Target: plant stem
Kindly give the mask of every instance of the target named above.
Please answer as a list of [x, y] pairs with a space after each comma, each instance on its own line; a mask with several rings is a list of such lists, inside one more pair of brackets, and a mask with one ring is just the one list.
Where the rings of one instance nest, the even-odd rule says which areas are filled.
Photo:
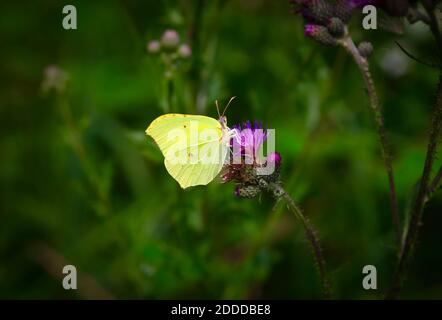
[[324, 298], [329, 299], [331, 298], [331, 285], [327, 275], [326, 268], [325, 260], [322, 252], [322, 248], [318, 237], [317, 232], [307, 217], [303, 215], [301, 209], [297, 206], [295, 202], [292, 198], [283, 188], [280, 184], [274, 183], [270, 183], [269, 188], [273, 194], [277, 195], [285, 200], [289, 208], [294, 214], [303, 224], [305, 231], [306, 236], [311, 245], [318, 270], [322, 282], [323, 292]]
[[418, 193], [412, 209], [410, 221], [404, 237], [404, 241], [399, 256], [392, 284], [386, 297], [388, 299], [396, 299], [402, 287], [408, 262], [414, 247], [418, 235], [419, 225], [420, 227], [424, 207], [433, 193], [435, 192], [442, 177], [442, 166], [430, 183], [430, 177], [436, 152], [438, 139], [441, 133], [442, 109], [442, 38], [434, 9], [424, 3], [424, 7], [428, 14], [429, 18], [428, 24], [435, 39], [438, 50], [439, 58], [439, 80], [436, 92], [436, 97], [431, 120], [431, 125], [427, 149], [425, 162], [422, 175], [420, 180]]
[[398, 202], [394, 180], [394, 176], [390, 149], [386, 134], [384, 119], [380, 109], [380, 105], [376, 90], [369, 68], [369, 64], [366, 58], [361, 56], [352, 39], [347, 32], [346, 36], [339, 40], [339, 42], [353, 57], [361, 72], [369, 98], [371, 108], [374, 114], [374, 119], [376, 124], [380, 142], [381, 150], [385, 168], [387, 172], [390, 192], [390, 196], [392, 219], [396, 237], [397, 246], [400, 247], [401, 239], [401, 230], [400, 226]]
[[203, 107], [198, 107], [198, 94], [200, 89], [201, 81], [201, 71], [203, 63], [202, 44], [202, 27], [204, 10], [207, 3], [203, 0], [197, 0], [193, 2], [194, 5], [192, 15], [192, 22], [190, 25], [188, 33], [192, 49], [192, 61], [190, 71], [189, 73], [191, 86], [192, 100], [196, 106], [196, 109], [203, 109]]
[[169, 111], [173, 110], [173, 106], [172, 108], [173, 103], [174, 85], [172, 77], [166, 79], [166, 93], [167, 97], [166, 98], [167, 108], [166, 112], [171, 112]]
[[[429, 139], [423, 171], [420, 181], [418, 193], [412, 209], [410, 221], [405, 236], [403, 245], [400, 252], [392, 286], [387, 296], [388, 299], [393, 299], [397, 298], [402, 286], [408, 261], [411, 254], [417, 238], [419, 226], [421, 225], [421, 220], [424, 206], [430, 190], [430, 177], [433, 164], [435, 157], [438, 139], [441, 132], [442, 110], [442, 69], [439, 76], [439, 81], [436, 93], [436, 100], [433, 109]], [[438, 179], [436, 175], [436, 182]]]
[[434, 36], [438, 50], [439, 59], [442, 60], [442, 38], [441, 33], [439, 27], [438, 20], [435, 14], [435, 9], [432, 8], [424, 3], [425, 10], [427, 11], [429, 19], [428, 23], [430, 27], [430, 29]]
[[64, 92], [57, 94], [57, 103], [63, 121], [67, 127], [69, 134], [69, 143], [78, 158], [90, 185], [94, 190], [101, 205], [100, 214], [106, 214], [109, 209], [109, 201], [107, 193], [100, 185], [100, 178], [93, 166], [82, 141], [81, 136], [82, 135], [74, 120], [69, 102]]
[[428, 193], [428, 198], [436, 191], [442, 179], [442, 165], [441, 165], [437, 173], [433, 179], [430, 185]]

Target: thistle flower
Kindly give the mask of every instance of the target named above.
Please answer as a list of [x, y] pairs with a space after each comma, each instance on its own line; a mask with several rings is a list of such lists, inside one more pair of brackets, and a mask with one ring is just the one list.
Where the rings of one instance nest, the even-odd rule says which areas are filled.
[[166, 29], [163, 33], [160, 40], [155, 39], [149, 40], [146, 46], [147, 50], [150, 54], [155, 54], [162, 53], [162, 57], [166, 64], [170, 65], [166, 67], [171, 67], [177, 60], [182, 59], [186, 59], [190, 57], [192, 53], [191, 47], [185, 43], [181, 43], [181, 39], [179, 34], [176, 30], [172, 29]]
[[189, 45], [187, 44], [181, 44], [179, 48], [178, 49], [178, 54], [180, 57], [185, 59], [190, 57], [192, 55], [192, 51]]
[[[245, 123], [232, 126], [237, 132], [237, 136], [232, 138], [231, 143], [232, 151], [232, 156], [229, 162], [225, 164], [221, 177], [223, 183], [231, 181], [235, 182], [234, 194], [238, 197], [253, 198], [260, 194], [263, 191], [269, 191], [269, 183], [279, 183], [279, 168], [282, 160], [281, 155], [277, 152], [271, 152], [268, 156], [262, 158], [258, 157], [258, 152], [268, 136], [267, 130], [263, 129], [263, 124], [257, 121], [253, 122], [247, 121]], [[257, 169], [271, 165], [274, 170], [268, 174], [259, 174]]]
[[294, 8], [294, 12], [301, 15], [304, 19], [304, 31], [305, 35], [311, 37], [321, 43], [327, 45], [336, 45], [337, 43], [336, 39], [342, 36], [345, 30], [345, 26], [349, 21], [351, 17], [351, 13], [354, 8], [347, 1], [339, 0], [333, 3], [326, 0], [291, 0], [290, 2]]
[[155, 54], [159, 52], [160, 52], [161, 48], [160, 42], [157, 40], [150, 40], [147, 45], [147, 49], [149, 53]]
[[180, 42], [180, 37], [177, 31], [173, 29], [168, 29], [164, 31], [164, 32], [161, 39], [161, 44], [164, 49], [167, 50], [173, 51], [177, 49]]
[[252, 160], [255, 165], [258, 162], [257, 153], [260, 148], [267, 137], [267, 132], [263, 128], [261, 123], [257, 121], [253, 123], [246, 121], [242, 126], [239, 124], [232, 126], [237, 132], [237, 137], [233, 138], [231, 143], [234, 151], [234, 156], [239, 156], [243, 157], [248, 160]]
[[319, 42], [326, 45], [335, 45], [337, 44], [337, 40], [331, 35], [329, 31], [325, 26], [312, 24], [306, 24], [304, 27], [304, 31], [305, 35], [313, 38]]
[[290, 0], [296, 14], [300, 14], [304, 20], [304, 30], [306, 35], [313, 38], [322, 44], [331, 45], [335, 45], [337, 40], [345, 35], [346, 26], [350, 21], [353, 11], [367, 5], [373, 5], [382, 9], [391, 16], [400, 17], [406, 16], [410, 6], [408, 0], [338, 0], [334, 1], [322, 0]]
[[[269, 193], [278, 201], [285, 201], [288, 207], [302, 223], [305, 229], [306, 239], [310, 242], [317, 265], [323, 288], [323, 293], [325, 298], [330, 298], [331, 294], [331, 286], [326, 271], [325, 260], [322, 253], [322, 249], [315, 229], [307, 217], [305, 217], [300, 209], [295, 202], [284, 189], [280, 180], [279, 170], [282, 162], [282, 158], [279, 152], [273, 151], [267, 155], [263, 165], [256, 161], [237, 164], [230, 161], [224, 165], [224, 170], [221, 176], [223, 182], [227, 182], [231, 181], [235, 182], [234, 195], [240, 198], [254, 198], [260, 195], [263, 191]], [[237, 131], [238, 135], [232, 139], [231, 145], [238, 148], [237, 152], [243, 157], [253, 155], [254, 160], [256, 151], [261, 147], [263, 143], [268, 137], [269, 130], [263, 130], [262, 123], [256, 121], [252, 124], [249, 120], [242, 125], [236, 125], [232, 127]], [[271, 174], [259, 175], [256, 167], [264, 166], [269, 164], [274, 166], [275, 170]], [[233, 153], [235, 157], [235, 147]]]
[[326, 24], [329, 19], [333, 16], [331, 4], [324, 0], [290, 0], [290, 2], [293, 6], [294, 10], [293, 9], [294, 13], [299, 14], [303, 17], [306, 23]]
[[345, 32], [345, 25], [341, 19], [337, 17], [332, 17], [329, 21], [327, 25], [327, 28], [331, 35], [338, 38], [343, 36]]
[[408, 0], [337, 0], [333, 3], [323, 0], [291, 0], [290, 2], [295, 5], [296, 12], [301, 14], [304, 19], [306, 35], [311, 37], [324, 44], [339, 44], [352, 56], [362, 75], [370, 100], [370, 106], [373, 112], [375, 121], [377, 126], [384, 163], [388, 177], [390, 192], [390, 198], [392, 209], [392, 218], [396, 233], [398, 244], [400, 244], [400, 227], [398, 213], [397, 197], [391, 160], [391, 152], [388, 146], [383, 116], [380, 109], [379, 101], [369, 67], [368, 57], [371, 53], [373, 49], [372, 44], [363, 41], [357, 49], [348, 29], [348, 24], [353, 10], [362, 6], [370, 4], [389, 10], [391, 15], [404, 15], [408, 10], [409, 4]]
[[181, 43], [181, 39], [179, 33], [173, 29], [166, 29], [163, 33], [160, 40], [152, 39], [147, 44], [147, 49], [148, 53], [160, 56], [164, 69], [164, 82], [163, 86], [164, 98], [162, 101], [162, 107], [167, 114], [172, 108], [174, 97], [174, 78], [177, 70], [179, 70], [182, 61], [188, 59], [192, 53], [191, 47], [185, 43]]

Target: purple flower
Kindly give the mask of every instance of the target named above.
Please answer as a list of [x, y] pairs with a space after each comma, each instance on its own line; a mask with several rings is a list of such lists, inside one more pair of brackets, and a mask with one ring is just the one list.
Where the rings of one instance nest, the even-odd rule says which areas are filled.
[[350, 6], [354, 8], [358, 8], [363, 7], [367, 5], [375, 5], [379, 4], [379, 0], [349, 0], [347, 1]]
[[262, 166], [265, 159], [261, 160], [258, 156], [258, 152], [264, 142], [267, 138], [267, 131], [263, 128], [262, 123], [255, 121], [254, 122], [246, 121], [245, 123], [232, 126], [232, 129], [236, 130], [236, 135], [232, 137], [230, 142], [232, 152], [230, 160], [225, 165], [221, 178], [223, 182], [234, 181], [242, 183], [248, 183], [255, 178], [254, 175], [254, 168], [257, 167]]
[[257, 121], [252, 122], [248, 121], [244, 123], [235, 125], [231, 128], [237, 132], [231, 140], [232, 158], [224, 164], [223, 170], [221, 174], [221, 181], [224, 183], [231, 181], [235, 183], [234, 196], [242, 198], [254, 198], [259, 195], [262, 191], [268, 191], [270, 184], [280, 183], [280, 167], [282, 159], [281, 155], [275, 151], [269, 153], [266, 157], [258, 153], [263, 144], [270, 136], [272, 132], [264, 129], [262, 123]]
[[306, 23], [311, 23], [320, 24], [326, 26], [328, 22], [331, 18], [336, 17], [340, 19], [347, 24], [351, 17], [352, 11], [356, 9], [361, 8], [367, 5], [373, 5], [382, 9], [388, 14], [392, 16], [404, 16], [407, 14], [410, 4], [410, 0], [338, 0], [334, 1], [322, 0], [290, 0], [290, 3], [295, 7], [295, 12], [302, 15]]
[[322, 25], [318, 25], [309, 23], [304, 26], [304, 31], [305, 35], [313, 38], [323, 44], [330, 45], [336, 45], [337, 43], [336, 38], [332, 36], [332, 35], [326, 27]]
[[231, 141], [232, 146], [233, 150], [233, 156], [239, 157], [244, 157], [246, 161], [253, 161], [255, 164], [257, 160], [256, 154], [267, 137], [267, 133], [260, 122], [256, 121], [252, 124], [250, 121], [246, 121], [242, 126], [238, 124], [232, 127], [237, 131], [237, 136], [233, 137]]
[[307, 23], [309, 24], [305, 24], [304, 29], [304, 34], [307, 36], [313, 36], [318, 30], [318, 25]]

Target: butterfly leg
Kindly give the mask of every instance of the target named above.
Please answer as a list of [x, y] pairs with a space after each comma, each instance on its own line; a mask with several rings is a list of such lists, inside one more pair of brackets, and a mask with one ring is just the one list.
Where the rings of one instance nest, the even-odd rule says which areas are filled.
[[237, 143], [240, 145], [241, 145], [241, 137], [237, 129], [229, 129], [228, 133], [228, 137], [229, 141], [229, 143], [231, 138], [235, 138]]
[[[228, 142], [227, 142], [229, 146], [230, 147], [230, 141], [233, 137], [234, 138], [238, 146], [241, 146], [242, 141], [240, 133], [238, 129], [228, 129], [227, 135], [228, 137]], [[239, 153], [235, 153], [233, 149], [231, 148], [229, 148], [231, 156], [234, 158], [240, 156], [241, 156], [241, 147], [240, 148]]]

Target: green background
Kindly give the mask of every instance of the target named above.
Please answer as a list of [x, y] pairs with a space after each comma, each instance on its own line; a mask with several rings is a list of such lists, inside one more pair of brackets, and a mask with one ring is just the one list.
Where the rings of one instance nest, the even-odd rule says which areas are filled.
[[[388, 193], [388, 185], [368, 101], [357, 66], [342, 48], [324, 46], [304, 36], [301, 18], [292, 14], [287, 1], [254, 0], [228, 1], [70, 1], [77, 7], [78, 30], [65, 30], [61, 27], [63, 1], [7, 1], [0, 4], [0, 69], [0, 298], [237, 298], [321, 298], [321, 287], [311, 251], [301, 225], [283, 204], [264, 194], [258, 199], [243, 199], [233, 196], [234, 185], [217, 182], [183, 191], [166, 172], [161, 153], [152, 140], [143, 134], [149, 122], [166, 111], [164, 69], [160, 57], [147, 54], [146, 43], [173, 27], [192, 48], [192, 58], [181, 62], [176, 71], [171, 111], [217, 116], [214, 101], [218, 98], [223, 104], [232, 96], [238, 96], [227, 113], [229, 125], [255, 119], [276, 130], [276, 147], [283, 157], [281, 181], [319, 231], [335, 298], [380, 299], [391, 281], [396, 256]], [[350, 29], [356, 41], [369, 40], [375, 47], [370, 63], [382, 104], [391, 145], [402, 221], [423, 168], [431, 107], [438, 73], [408, 58], [396, 47], [395, 40], [426, 60], [435, 49], [428, 27], [420, 23], [406, 29], [403, 35], [361, 29], [361, 15], [354, 15]], [[442, 196], [439, 191], [425, 209], [418, 245], [402, 296], [406, 298], [442, 298], [441, 214]], [[41, 89], [44, 68], [56, 64], [70, 75], [65, 95], [45, 94]], [[74, 264], [78, 271], [79, 290], [67, 291], [61, 287], [63, 265]], [[363, 265], [377, 266], [379, 290], [366, 291], [362, 287]]]

